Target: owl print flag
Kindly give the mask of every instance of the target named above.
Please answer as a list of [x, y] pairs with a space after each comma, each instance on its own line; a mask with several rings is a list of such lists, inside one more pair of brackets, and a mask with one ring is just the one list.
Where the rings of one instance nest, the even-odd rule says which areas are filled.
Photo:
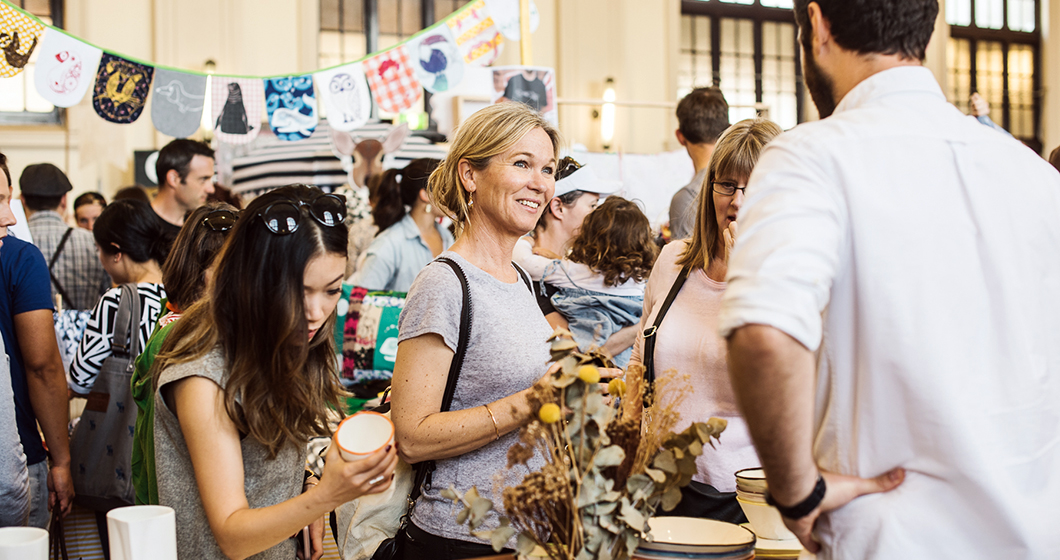
[[14, 77], [25, 67], [38, 44], [45, 29], [43, 25], [7, 4], [0, 2], [0, 78]]
[[490, 65], [500, 54], [502, 48], [503, 38], [494, 23], [489, 13], [484, 0], [479, 0], [469, 5], [446, 21], [466, 63], [484, 66]]
[[93, 105], [97, 113], [103, 118], [111, 122], [122, 124], [132, 123], [139, 118], [149, 93], [154, 71], [153, 67], [134, 62], [109, 53], [103, 53], [96, 79], [93, 97]]
[[84, 97], [88, 89], [93, 83], [103, 53], [101, 49], [94, 47], [55, 29], [49, 29], [41, 43], [34, 72], [34, 84], [40, 96], [57, 107], [71, 107], [77, 105]]
[[271, 129], [279, 140], [296, 141], [310, 137], [318, 124], [317, 101], [315, 96], [312, 75], [306, 75], [264, 79], [265, 102]]
[[200, 126], [205, 100], [207, 81], [207, 76], [192, 74], [159, 68], [156, 73], [154, 82], [151, 115], [154, 126], [159, 132], [177, 138], [185, 138], [195, 133]]
[[400, 45], [369, 59], [364, 62], [365, 73], [374, 95], [374, 100], [381, 110], [391, 113], [399, 113], [412, 107], [422, 96], [422, 87], [411, 66], [406, 45]]
[[411, 64], [419, 80], [427, 91], [434, 93], [441, 93], [455, 87], [463, 79], [464, 71], [463, 57], [456, 46], [448, 27], [443, 25], [410, 41], [407, 46], [409, 54], [412, 58]]
[[362, 65], [358, 63], [354, 63], [318, 72], [314, 76], [316, 80], [316, 87], [320, 91], [329, 126], [338, 131], [349, 132], [363, 126], [370, 117], [371, 109], [370, 93]]
[[213, 76], [211, 82], [211, 105], [215, 136], [219, 141], [230, 144], [245, 144], [250, 142], [260, 133], [262, 108], [264, 104], [263, 85], [261, 79], [227, 77], [223, 76]]

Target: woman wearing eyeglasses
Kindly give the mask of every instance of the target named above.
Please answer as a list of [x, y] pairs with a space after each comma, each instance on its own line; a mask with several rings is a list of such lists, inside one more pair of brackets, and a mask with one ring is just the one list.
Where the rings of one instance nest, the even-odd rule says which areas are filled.
[[376, 190], [377, 196], [372, 213], [379, 232], [366, 251], [364, 262], [350, 278], [350, 284], [370, 290], [407, 292], [419, 271], [442, 252], [450, 247], [454, 240], [450, 232], [437, 222], [444, 215], [438, 207], [431, 204], [427, 189], [428, 178], [439, 163], [438, 159], [422, 158], [413, 161], [403, 169], [390, 169], [382, 175]]
[[154, 410], [153, 385], [149, 372], [161, 345], [183, 312], [200, 299], [206, 289], [208, 270], [238, 217], [236, 208], [226, 203], [208, 203], [193, 211], [186, 219], [162, 268], [163, 283], [167, 288], [167, 299], [163, 301], [166, 312], [158, 321], [157, 327], [138, 358], [132, 378], [132, 396], [138, 407], [131, 464], [133, 485], [136, 491], [136, 504], [158, 504], [158, 493], [155, 475], [153, 425]]
[[[518, 238], [534, 227], [555, 191], [554, 171], [560, 135], [541, 115], [521, 103], [505, 102], [486, 107], [469, 117], [457, 130], [447, 157], [430, 178], [431, 201], [444, 209], [458, 227], [457, 241], [442, 257], [450, 259], [459, 269], [437, 261], [426, 266], [412, 285], [399, 322], [399, 341], [394, 372], [391, 410], [401, 457], [411, 464], [432, 460], [435, 464], [431, 484], [415, 502], [407, 530], [398, 536], [402, 543], [401, 557], [410, 560], [449, 560], [494, 554], [488, 541], [479, 540], [453, 520], [459, 509], [439, 493], [451, 485], [463, 493], [474, 486], [501, 510], [488, 513], [485, 528], [498, 527], [498, 515], [503, 515], [500, 498], [492, 490], [519, 483], [520, 474], [506, 472], [508, 450], [518, 439], [517, 430], [532, 417], [527, 398], [533, 385], [543, 377], [550, 353], [547, 340], [552, 330], [539, 310], [525, 273], [512, 262], [512, 251]], [[442, 412], [443, 396], [459, 341], [463, 291], [456, 270], [461, 270], [469, 286], [470, 330], [449, 411]], [[495, 480], [497, 475], [508, 477], [503, 483]]]
[[202, 559], [238, 558], [289, 559], [303, 554], [290, 537], [310, 525], [313, 559], [322, 555], [323, 516], [339, 505], [364, 494], [383, 491], [390, 485], [396, 461], [395, 449], [385, 449], [358, 462], [345, 462], [334, 445], [329, 451], [321, 480], [304, 477], [307, 443], [312, 436], [329, 435], [327, 416], [329, 408], [339, 409], [341, 392], [335, 367], [332, 327], [346, 264], [347, 231], [343, 221], [346, 209], [343, 199], [303, 185], [291, 185], [259, 196], [244, 210], [221, 251], [206, 294], [177, 321], [162, 346], [151, 372], [156, 387], [154, 431], [159, 502], [176, 509], [178, 557]]
[[[728, 257], [736, 238], [738, 212], [744, 198], [744, 189], [763, 146], [782, 132], [775, 123], [764, 119], [750, 119], [734, 124], [721, 135], [711, 156], [691, 238], [670, 243], [661, 252], [648, 280], [642, 319], [631, 362], [646, 364], [650, 361], [656, 378], [677, 374], [690, 376], [690, 385], [680, 406], [681, 421], [674, 431], [681, 431], [694, 422], [706, 422], [712, 415], [728, 420], [722, 446], [697, 458], [698, 471], [676, 510], [665, 514], [718, 519], [731, 522], [746, 521], [736, 500], [734, 473], [740, 469], [757, 467], [759, 463], [745, 423], [738, 411], [727, 369], [725, 341], [718, 335], [718, 312], [725, 287]], [[676, 395], [658, 391], [655, 401], [664, 405]], [[665, 301], [673, 289], [677, 292], [668, 309], [663, 309]], [[654, 344], [651, 360], [646, 360], [645, 347]], [[639, 407], [641, 402], [630, 398], [626, 405]]]

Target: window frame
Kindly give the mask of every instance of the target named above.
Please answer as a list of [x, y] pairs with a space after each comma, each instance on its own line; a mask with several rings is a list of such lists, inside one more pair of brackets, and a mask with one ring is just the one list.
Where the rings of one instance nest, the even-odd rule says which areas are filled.
[[1002, 0], [1003, 26], [999, 29], [982, 28], [976, 24], [976, 0], [969, 0], [971, 13], [969, 25], [965, 26], [949, 24], [951, 38], [965, 40], [969, 42], [969, 69], [970, 91], [977, 91], [977, 52], [979, 42], [985, 41], [1000, 43], [1002, 47], [1002, 101], [1000, 125], [1007, 130], [1011, 130], [1011, 103], [1009, 87], [1009, 51], [1012, 44], [1025, 45], [1031, 47], [1033, 59], [1032, 95], [1033, 137], [1017, 137], [1040, 154], [1043, 148], [1041, 115], [1042, 117], [1042, 67], [1041, 46], [1042, 0], [1035, 0], [1035, 28], [1033, 32], [1014, 31], [1009, 28], [1009, 0]]
[[762, 6], [759, 0], [754, 0], [753, 4], [722, 3], [717, 0], [704, 1], [700, 0], [681, 0], [680, 15], [705, 16], [710, 18], [712, 85], [719, 87], [722, 55], [721, 42], [721, 20], [725, 18], [751, 20], [753, 25], [755, 88], [755, 98], [757, 103], [762, 103], [764, 91], [763, 82], [763, 63], [764, 59], [763, 36], [763, 23], [767, 22], [795, 24], [794, 42], [796, 111], [798, 124], [804, 122], [805, 98], [805, 91], [801, 59], [802, 55], [798, 37], [799, 33], [792, 9]]
[[[65, 126], [66, 109], [54, 106], [52, 111], [46, 113], [25, 111], [16, 112], [6, 111], [0, 111], [0, 126], [34, 126], [38, 125]], [[60, 29], [64, 29], [64, 20], [63, 16], [64, 0], [49, 0], [50, 16], [53, 26]], [[14, 3], [23, 4], [17, 0], [8, 0]], [[35, 87], [31, 83], [29, 87]]]

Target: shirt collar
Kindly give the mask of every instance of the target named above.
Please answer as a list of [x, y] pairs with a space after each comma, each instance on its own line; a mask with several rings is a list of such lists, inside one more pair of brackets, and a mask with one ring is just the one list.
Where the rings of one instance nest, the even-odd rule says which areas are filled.
[[399, 226], [403, 229], [407, 239], [413, 239], [421, 237], [419, 228], [411, 216], [411, 213], [407, 213], [403, 219], [399, 222]]
[[930, 70], [922, 66], [900, 66], [879, 72], [863, 80], [847, 93], [835, 109], [834, 114], [863, 107], [891, 94], [917, 92], [936, 96], [945, 100], [943, 92]]
[[27, 220], [27, 222], [32, 222], [48, 220], [61, 222], [65, 224], [65, 222], [60, 214], [51, 210], [45, 210], [43, 211], [35, 211]]

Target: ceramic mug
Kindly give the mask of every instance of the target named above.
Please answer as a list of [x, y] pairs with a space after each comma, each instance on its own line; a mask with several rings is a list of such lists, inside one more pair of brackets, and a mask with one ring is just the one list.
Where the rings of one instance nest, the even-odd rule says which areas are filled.
[[175, 511], [167, 506], [139, 505], [112, 509], [107, 515], [110, 556], [111, 560], [177, 560], [175, 526]]
[[49, 535], [46, 530], [33, 527], [5, 527], [0, 529], [0, 560], [48, 560], [49, 554]]
[[365, 458], [394, 443], [394, 426], [390, 419], [382, 414], [369, 411], [362, 411], [349, 416], [340, 423], [335, 433], [334, 440], [344, 460], [349, 461], [357, 461]]

